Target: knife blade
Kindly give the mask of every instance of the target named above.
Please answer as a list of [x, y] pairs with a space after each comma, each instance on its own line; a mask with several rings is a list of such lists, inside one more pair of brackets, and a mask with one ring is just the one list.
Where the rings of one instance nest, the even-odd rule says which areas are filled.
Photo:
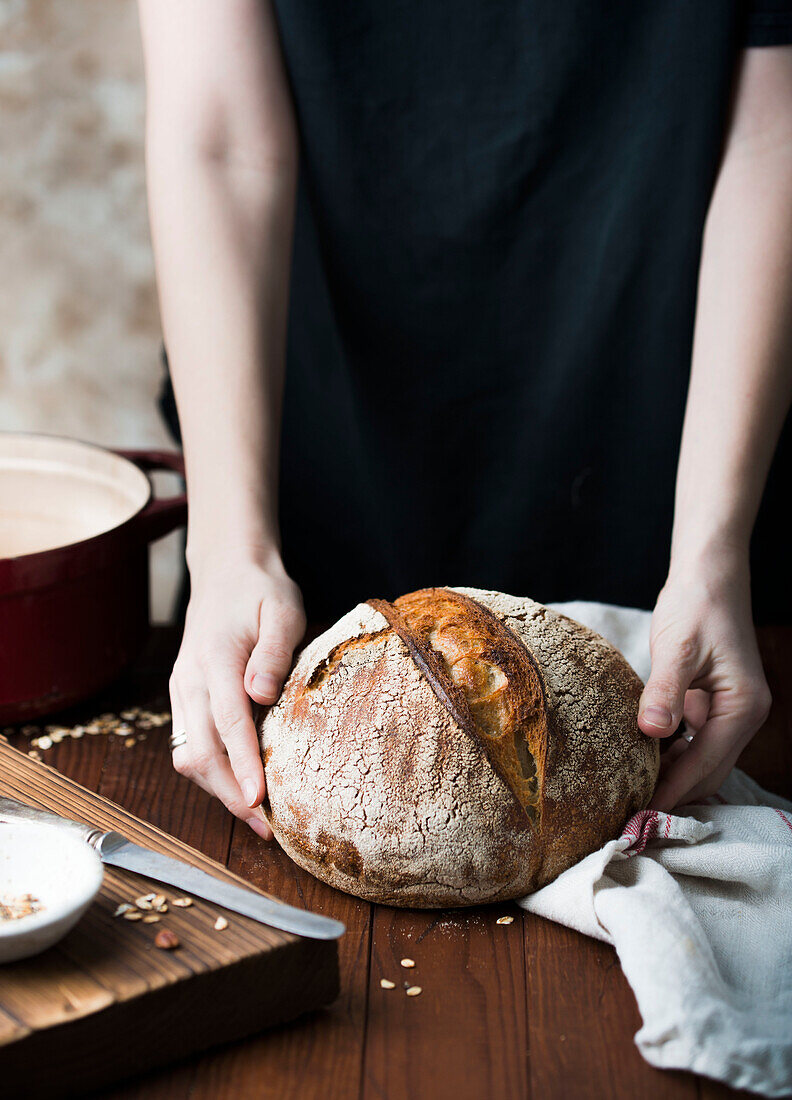
[[79, 834], [81, 838], [98, 852], [103, 863], [122, 868], [167, 884], [278, 929], [313, 939], [336, 939], [345, 933], [345, 927], [342, 922], [306, 910], [302, 910], [238, 885], [226, 882], [180, 860], [142, 847], [115, 831], [106, 832], [80, 822], [76, 822], [7, 797], [0, 797], [0, 821], [23, 820], [53, 824]]

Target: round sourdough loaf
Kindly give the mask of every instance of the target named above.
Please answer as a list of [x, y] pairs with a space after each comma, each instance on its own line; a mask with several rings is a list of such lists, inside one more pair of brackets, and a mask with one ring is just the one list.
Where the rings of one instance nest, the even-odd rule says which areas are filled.
[[381, 903], [420, 907], [462, 906], [513, 898], [536, 889], [617, 834], [628, 817], [649, 802], [658, 774], [658, 744], [641, 733], [635, 721], [642, 683], [618, 651], [588, 628], [527, 598], [467, 588], [430, 588], [403, 596], [391, 604], [377, 599], [359, 605], [303, 650], [277, 704], [264, 715], [260, 728], [268, 792], [264, 807], [277, 840], [295, 862], [334, 887]]

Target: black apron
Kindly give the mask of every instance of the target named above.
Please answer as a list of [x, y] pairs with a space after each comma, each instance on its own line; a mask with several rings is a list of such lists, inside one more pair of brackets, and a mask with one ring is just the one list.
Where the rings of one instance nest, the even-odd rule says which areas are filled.
[[[390, 597], [427, 585], [472, 585], [550, 600], [585, 598], [651, 608], [667, 573], [675, 474], [688, 379], [702, 232], [720, 156], [739, 51], [746, 43], [792, 41], [791, 5], [770, 0], [750, 12], [732, 0], [469, 0], [384, 3], [380, 0], [275, 0], [301, 139], [301, 167], [293, 265], [282, 448], [281, 521], [285, 562], [304, 592], [310, 618], [332, 618], [369, 596]], [[775, 535], [789, 461], [780, 456], [754, 542], [756, 611], [760, 618], [790, 617], [783, 546]]]

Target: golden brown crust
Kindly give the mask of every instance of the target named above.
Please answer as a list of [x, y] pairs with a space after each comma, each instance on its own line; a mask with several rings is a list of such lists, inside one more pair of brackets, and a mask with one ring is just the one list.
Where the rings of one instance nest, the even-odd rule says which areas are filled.
[[475, 590], [475, 599], [489, 608], [530, 648], [542, 670], [546, 690], [550, 725], [543, 791], [542, 863], [538, 886], [556, 877], [560, 872], [619, 833], [624, 823], [633, 813], [647, 805], [655, 788], [659, 765], [659, 747], [656, 740], [645, 736], [637, 726], [637, 710], [643, 684], [623, 656], [598, 634], [574, 620], [533, 601], [500, 593]]
[[[400, 598], [394, 605], [360, 605], [304, 650], [277, 704], [265, 716], [261, 729], [269, 796], [268, 815], [277, 839], [296, 862], [330, 884], [363, 897], [396, 905], [427, 906], [466, 905], [518, 896], [534, 889], [617, 833], [630, 811], [648, 801], [656, 775], [656, 747], [638, 731], [635, 718], [641, 683], [618, 652], [589, 630], [530, 601], [476, 590], [429, 589]], [[517, 754], [520, 739], [536, 765], [535, 790], [523, 803], [518, 778], [529, 779]], [[541, 808], [541, 818], [533, 822], [523, 809]]]
[[[430, 588], [404, 595], [382, 612], [400, 633], [414, 654], [418, 652], [441, 702], [451, 700], [450, 713], [465, 732], [481, 741], [489, 758], [531, 821], [536, 821], [541, 809], [541, 785], [547, 742], [547, 716], [541, 674], [532, 656], [503, 622], [482, 605], [459, 592], [441, 588]], [[383, 601], [369, 601], [381, 609]]]

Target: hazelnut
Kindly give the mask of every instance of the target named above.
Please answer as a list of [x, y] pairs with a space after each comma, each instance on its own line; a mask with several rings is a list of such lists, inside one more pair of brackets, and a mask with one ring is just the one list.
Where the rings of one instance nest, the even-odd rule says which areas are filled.
[[172, 950], [180, 947], [180, 941], [177, 935], [172, 931], [168, 929], [162, 929], [157, 934], [154, 941], [157, 948], [164, 950]]

